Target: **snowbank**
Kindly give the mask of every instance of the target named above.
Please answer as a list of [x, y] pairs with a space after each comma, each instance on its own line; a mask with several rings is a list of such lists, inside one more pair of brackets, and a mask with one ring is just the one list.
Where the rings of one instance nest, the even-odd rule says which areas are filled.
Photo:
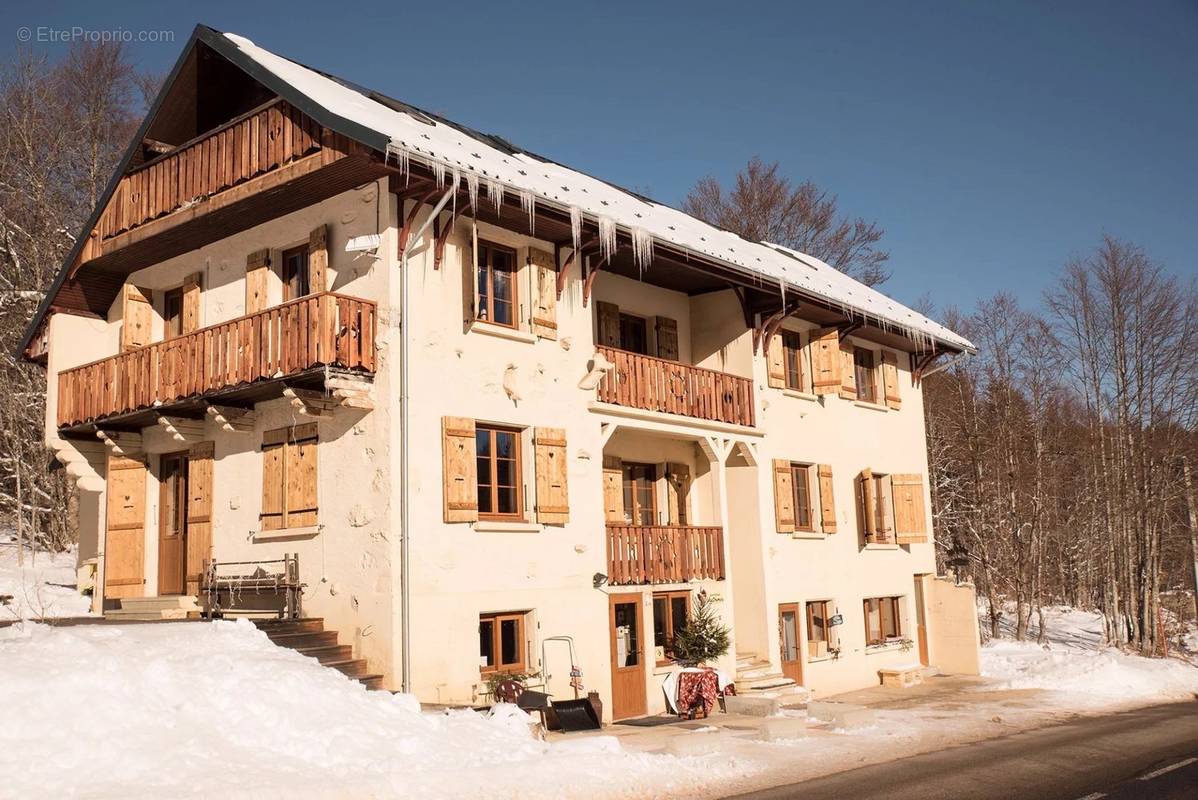
[[[1191, 699], [1198, 695], [1198, 668], [1178, 659], [1153, 659], [1127, 653], [1103, 645], [1101, 614], [1063, 607], [1046, 608], [1048, 644], [1042, 646], [1032, 641], [991, 640], [982, 650], [982, 675], [997, 681], [990, 688], [1049, 690], [1058, 702], [1080, 708], [1089, 708]], [[1033, 616], [1032, 638], [1039, 633]]]
[[593, 737], [547, 744], [532, 737], [525, 714], [508, 705], [488, 717], [468, 710], [445, 714], [421, 713], [414, 698], [370, 691], [302, 655], [276, 647], [250, 623], [243, 621], [55, 628], [29, 623], [0, 631], [0, 776], [0, 797], [119, 796], [125, 798], [178, 797], [337, 798], [436, 797], [591, 797], [601, 781], [605, 797], [648, 797], [691, 793], [749, 771], [752, 767], [726, 755], [692, 759], [625, 752], [613, 737]]
[[37, 553], [36, 558], [26, 549], [23, 568], [17, 565], [17, 550], [15, 538], [10, 531], [0, 531], [0, 595], [11, 595], [13, 599], [0, 606], [0, 621], [21, 618], [85, 616], [89, 613], [91, 599], [76, 591], [75, 550], [62, 553]]

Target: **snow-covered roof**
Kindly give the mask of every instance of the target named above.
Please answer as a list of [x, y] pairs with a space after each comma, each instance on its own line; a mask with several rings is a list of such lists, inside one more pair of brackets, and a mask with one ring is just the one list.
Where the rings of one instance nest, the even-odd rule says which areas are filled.
[[502, 150], [477, 135], [418, 112], [394, 107], [372, 98], [368, 93], [266, 50], [243, 37], [229, 33], [223, 34], [248, 59], [317, 105], [384, 138], [388, 155], [405, 169], [413, 162], [424, 164], [445, 184], [465, 185], [475, 198], [481, 190], [501, 202], [505, 190], [517, 195], [530, 217], [539, 203], [570, 213], [577, 247], [583, 217], [594, 220], [600, 232], [600, 246], [609, 253], [615, 246], [616, 226], [625, 229], [632, 240], [635, 259], [644, 266], [650, 262], [654, 242], [666, 243], [693, 253], [700, 253], [758, 277], [764, 286], [777, 286], [780, 293], [797, 291], [817, 296], [852, 316], [868, 318], [873, 323], [924, 344], [937, 342], [958, 350], [976, 351], [973, 344], [945, 327], [809, 255], [774, 244], [750, 242], [668, 206], [656, 203], [580, 172], [526, 153]]

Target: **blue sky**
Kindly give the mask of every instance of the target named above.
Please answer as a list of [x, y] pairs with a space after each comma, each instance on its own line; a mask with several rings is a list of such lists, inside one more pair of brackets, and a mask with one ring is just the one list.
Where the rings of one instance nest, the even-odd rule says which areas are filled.
[[[196, 21], [248, 36], [268, 48], [519, 143], [537, 152], [675, 205], [704, 174], [727, 180], [754, 155], [777, 161], [794, 180], [808, 178], [839, 195], [843, 209], [881, 223], [895, 275], [883, 290], [908, 303], [929, 292], [940, 309], [1008, 290], [1034, 305], [1066, 259], [1094, 248], [1105, 231], [1136, 242], [1177, 275], [1198, 276], [1198, 4], [1195, 0], [1036, 2], [546, 3], [381, 3], [371, 6], [294, 2], [275, 4], [212, 0], [198, 4], [8, 2], [0, 10], [0, 47], [7, 58], [18, 48], [18, 30], [38, 27], [175, 31], [175, 44], [132, 44], [133, 56], [143, 70], [166, 71]], [[34, 42], [31, 46], [55, 54], [61, 46]]]

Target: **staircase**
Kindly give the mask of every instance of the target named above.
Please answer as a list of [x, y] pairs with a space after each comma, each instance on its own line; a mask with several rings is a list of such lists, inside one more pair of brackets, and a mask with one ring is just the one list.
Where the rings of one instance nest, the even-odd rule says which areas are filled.
[[299, 653], [316, 659], [321, 665], [332, 668], [361, 683], [369, 690], [383, 690], [383, 675], [369, 672], [368, 663], [365, 659], [353, 659], [351, 646], [339, 644], [337, 631], [325, 630], [322, 618], [303, 618], [299, 619], [254, 619], [253, 624], [265, 633], [276, 646], [292, 649]]
[[756, 653], [738, 653], [735, 684], [738, 695], [756, 695], [783, 698], [787, 703], [802, 702], [808, 699], [810, 692], [792, 679], [773, 669], [769, 660], [760, 658]]
[[202, 610], [194, 596], [177, 595], [154, 597], [126, 598], [120, 599], [120, 608], [103, 612], [105, 619], [116, 621], [127, 620], [141, 621], [150, 620], [182, 620], [190, 618], [199, 618]]

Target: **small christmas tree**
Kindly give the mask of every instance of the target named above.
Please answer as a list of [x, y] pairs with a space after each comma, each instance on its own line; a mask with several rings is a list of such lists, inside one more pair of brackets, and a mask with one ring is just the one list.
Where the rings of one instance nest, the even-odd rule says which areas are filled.
[[674, 641], [674, 655], [681, 663], [691, 666], [716, 660], [727, 653], [730, 646], [729, 629], [720, 623], [714, 604], [709, 599], [705, 590], [699, 590], [695, 603], [685, 625], [676, 633]]

